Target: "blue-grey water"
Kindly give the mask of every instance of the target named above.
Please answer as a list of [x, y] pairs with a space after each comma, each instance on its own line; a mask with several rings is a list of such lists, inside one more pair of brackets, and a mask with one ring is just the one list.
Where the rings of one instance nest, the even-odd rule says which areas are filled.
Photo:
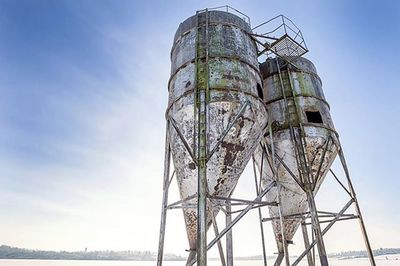
[[[77, 260], [73, 261], [63, 260], [0, 260], [0, 266], [148, 266], [155, 265], [155, 262], [129, 261], [81, 261]], [[335, 266], [366, 266], [370, 265], [368, 259], [356, 259], [342, 260], [330, 259], [330, 265]], [[389, 255], [387, 256], [380, 256], [376, 258], [377, 265], [382, 266], [392, 266], [396, 265], [400, 266], [400, 255]], [[254, 266], [263, 265], [262, 261], [235, 261], [235, 266]], [[169, 261], [171, 262], [166, 262], [162, 265], [169, 266], [183, 266], [186, 264], [183, 262], [173, 262]], [[216, 261], [213, 261], [208, 263], [209, 266], [217, 266], [221, 264]], [[305, 261], [299, 265], [306, 266], [307, 264]], [[269, 265], [273, 265], [273, 260], [269, 261]]]

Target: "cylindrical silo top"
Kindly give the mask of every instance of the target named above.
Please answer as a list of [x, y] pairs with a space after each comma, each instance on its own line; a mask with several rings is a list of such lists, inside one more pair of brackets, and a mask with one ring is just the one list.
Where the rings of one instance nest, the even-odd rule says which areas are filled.
[[[278, 74], [278, 69], [276, 60], [278, 60], [278, 63], [280, 67], [281, 72], [282, 71], [287, 69], [288, 65], [287, 61], [281, 58], [269, 58], [264, 62], [260, 64], [260, 69], [263, 79], [265, 79], [270, 76], [277, 74]], [[316, 69], [313, 63], [309, 60], [303, 57], [298, 57], [298, 58], [290, 60], [292, 65], [293, 63], [292, 71], [296, 71], [296, 69], [300, 71], [303, 71], [318, 76]]]
[[[258, 96], [258, 87], [261, 92], [261, 75], [259, 69], [259, 64], [257, 58], [257, 47], [255, 42], [250, 34], [251, 30], [250, 26], [245, 20], [238, 16], [229, 12], [212, 10], [198, 13], [181, 23], [176, 33], [171, 53], [171, 76], [169, 84], [170, 96], [170, 103], [179, 97], [184, 92], [192, 91], [196, 83], [194, 79], [198, 73], [191, 75], [195, 72], [202, 72], [202, 70], [207, 68], [207, 78], [209, 88], [218, 89], [235, 89]], [[184, 84], [180, 79], [187, 76], [193, 78]], [[184, 88], [177, 87], [183, 84]]]
[[[214, 11], [208, 11], [208, 18], [210, 24], [224, 24], [233, 25], [246, 31], [250, 33], [251, 31], [250, 25], [244, 20], [238, 16], [229, 12], [213, 10]], [[174, 39], [174, 44], [180, 36], [183, 35], [191, 29], [197, 26], [197, 22], [201, 25], [205, 23], [206, 19], [206, 11], [201, 13], [200, 12], [197, 19], [197, 15], [193, 15], [181, 23], [176, 31]]]

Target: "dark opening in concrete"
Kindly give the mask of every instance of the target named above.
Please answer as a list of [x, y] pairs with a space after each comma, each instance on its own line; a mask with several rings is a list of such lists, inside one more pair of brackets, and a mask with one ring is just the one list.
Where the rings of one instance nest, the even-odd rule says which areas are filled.
[[264, 98], [262, 88], [260, 84], [258, 82], [257, 85], [257, 89], [258, 97], [262, 99], [263, 101]]
[[323, 122], [322, 117], [319, 111], [306, 111], [305, 114], [306, 112], [307, 121], [311, 123], [320, 123], [322, 124]]

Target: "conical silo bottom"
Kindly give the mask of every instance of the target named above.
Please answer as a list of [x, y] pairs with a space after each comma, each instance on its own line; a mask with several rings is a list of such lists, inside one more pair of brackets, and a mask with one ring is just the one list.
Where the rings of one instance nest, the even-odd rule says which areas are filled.
[[[285, 217], [283, 223], [283, 230], [285, 238], [290, 244], [298, 228], [301, 223], [302, 219], [294, 216], [308, 212], [309, 209], [306, 194], [303, 189], [294, 179], [285, 167], [286, 165], [299, 181], [299, 168], [297, 164], [298, 159], [291, 139], [289, 130], [283, 130], [274, 133], [274, 145], [276, 156], [280, 157], [285, 166], [275, 157], [275, 164], [280, 190], [280, 198], [282, 215]], [[313, 182], [315, 182], [313, 192], [314, 196], [318, 191], [337, 154], [337, 150], [329, 130], [322, 127], [305, 126], [306, 155]], [[282, 239], [282, 232], [279, 217], [279, 211], [278, 207], [270, 206], [269, 209], [270, 217], [277, 218], [271, 221], [273, 229], [279, 250], [283, 252]], [[271, 170], [267, 164], [263, 165], [263, 186], [265, 187], [275, 180]], [[273, 188], [266, 196], [267, 201], [277, 201], [277, 188]], [[260, 165], [261, 149], [259, 148], [256, 153], [256, 160], [258, 165]], [[270, 139], [268, 135], [264, 141], [270, 145]]]
[[[262, 102], [255, 98], [245, 97], [239, 93], [222, 94], [220, 93], [213, 96], [208, 108], [207, 146], [209, 155], [215, 149], [207, 163], [207, 182], [209, 195], [216, 196], [229, 197], [234, 189], [245, 167], [262, 137], [262, 130], [266, 124], [258, 121], [266, 121], [266, 113]], [[196, 250], [197, 230], [197, 198], [198, 168], [195, 162], [197, 157], [196, 146], [197, 133], [196, 128], [196, 121], [194, 115], [194, 108], [192, 100], [185, 96], [173, 108], [170, 113], [177, 129], [170, 129], [171, 147], [172, 155], [181, 198], [183, 202], [183, 210], [190, 250]], [[215, 207], [207, 209], [207, 220], [208, 228], [211, 224], [211, 214], [217, 215], [219, 208]], [[185, 146], [184, 141], [192, 150], [193, 157]], [[227, 98], [231, 101], [221, 101]], [[230, 126], [228, 133], [224, 134]]]

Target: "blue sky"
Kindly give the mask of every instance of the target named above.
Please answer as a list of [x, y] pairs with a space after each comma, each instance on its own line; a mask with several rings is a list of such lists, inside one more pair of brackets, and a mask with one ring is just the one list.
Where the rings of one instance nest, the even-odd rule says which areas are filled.
[[[164, 127], [164, 113], [167, 101], [167, 83], [170, 69], [169, 54], [174, 33], [180, 22], [202, 8], [228, 4], [249, 15], [254, 26], [278, 14], [284, 14], [293, 19], [302, 30], [310, 51], [306, 56], [314, 62], [323, 81], [323, 87], [344, 148], [374, 248], [385, 247], [400, 247], [399, 182], [399, 133], [400, 93], [398, 89], [400, 33], [400, 5], [394, 1], [250, 1], [62, 1], [26, 0], [14, 1], [0, 0], [0, 243], [31, 248], [79, 250], [84, 249], [156, 249], [161, 198]], [[186, 246], [182, 217], [178, 211], [171, 218], [167, 239], [174, 235], [175, 244], [169, 240], [169, 251], [181, 254]], [[319, 195], [320, 206], [335, 206], [336, 192], [328, 180]], [[358, 239], [344, 243], [332, 238], [327, 246], [329, 251], [363, 248]], [[251, 240], [246, 232], [255, 223], [250, 218], [237, 228], [237, 237]], [[238, 193], [253, 191], [250, 171], [246, 170]], [[241, 247], [243, 255], [254, 253], [254, 248], [248, 245]], [[337, 233], [358, 231], [349, 228], [338, 227]], [[272, 243], [269, 252], [276, 246]]]

